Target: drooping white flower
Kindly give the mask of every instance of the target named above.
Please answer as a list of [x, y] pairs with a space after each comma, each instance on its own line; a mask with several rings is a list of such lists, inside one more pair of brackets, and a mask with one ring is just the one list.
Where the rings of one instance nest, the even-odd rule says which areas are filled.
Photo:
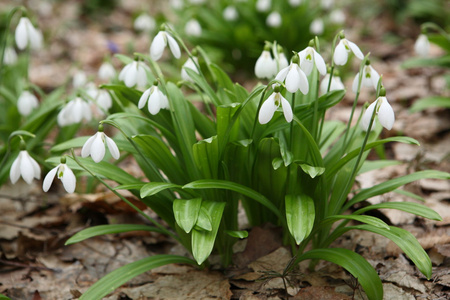
[[422, 57], [428, 57], [429, 53], [430, 45], [427, 35], [423, 34], [420, 34], [417, 39], [415, 43], [414, 48], [416, 54]]
[[46, 192], [48, 191], [56, 175], [58, 179], [60, 179], [65, 189], [68, 193], [72, 193], [75, 191], [76, 183], [76, 178], [74, 174], [71, 169], [67, 166], [65, 162], [65, 158], [62, 158], [60, 164], [51, 170], [49, 172], [44, 179], [43, 184], [43, 191]]
[[257, 0], [256, 5], [256, 10], [260, 12], [268, 12], [270, 10], [271, 6], [271, 0]]
[[336, 9], [332, 11], [329, 16], [330, 22], [334, 24], [342, 24], [345, 22], [346, 18], [345, 14], [344, 13], [341, 9]]
[[[337, 90], [343, 90], [346, 88], [345, 87], [340, 77], [336, 75], [332, 75], [334, 76], [331, 78], [330, 88], [330, 91]], [[321, 94], [326, 94], [330, 78], [330, 74], [328, 73], [327, 73], [322, 80], [320, 84], [320, 88]]]
[[184, 29], [186, 34], [190, 36], [201, 36], [202, 32], [202, 28], [199, 22], [195, 19], [190, 19], [190, 20], [186, 22]]
[[21, 175], [26, 183], [31, 184], [33, 179], [35, 178], [39, 180], [41, 171], [39, 166], [37, 162], [32, 158], [26, 150], [21, 150], [18, 156], [14, 161], [11, 167], [10, 172], [10, 179], [13, 184], [15, 184]]
[[120, 153], [118, 148], [115, 142], [110, 138], [102, 131], [99, 130], [97, 133], [89, 138], [82, 147], [81, 156], [85, 158], [86, 157], [91, 156], [94, 162], [98, 163], [103, 159], [106, 151], [106, 145], [111, 153], [111, 155], [114, 159], [118, 159], [120, 157]]
[[360, 60], [364, 59], [364, 56], [359, 47], [354, 43], [350, 41], [345, 38], [341, 38], [341, 39], [337, 46], [336, 47], [333, 58], [336, 65], [344, 65], [347, 63], [348, 57], [349, 52], [353, 52], [357, 58], [362, 59]]
[[12, 65], [16, 63], [18, 58], [17, 54], [13, 47], [6, 47], [4, 51], [4, 55], [3, 62], [5, 65]]
[[87, 76], [85, 72], [80, 70], [77, 70], [73, 76], [72, 83], [72, 84], [74, 88], [78, 88], [84, 86], [87, 82]]
[[309, 46], [300, 52], [299, 51], [300, 62], [300, 66], [307, 76], [311, 74], [314, 64], [321, 75], [326, 75], [327, 71], [326, 65], [323, 58], [322, 57], [313, 47]]
[[324, 23], [322, 19], [320, 18], [315, 18], [311, 23], [309, 29], [310, 33], [314, 35], [322, 35], [324, 31]]
[[302, 0], [289, 0], [289, 3], [291, 7], [298, 7], [302, 2]]
[[[374, 109], [378, 119], [378, 120], [383, 127], [389, 130], [392, 129], [395, 120], [395, 116], [394, 112], [387, 99], [385, 96], [381, 96], [369, 106], [365, 112], [362, 118], [361, 123], [363, 130], [367, 131], [369, 126], [372, 115], [374, 113]], [[382, 95], [382, 93], [379, 94]], [[374, 128], [374, 126], [371, 127]]]
[[133, 61], [124, 67], [119, 74], [118, 79], [124, 82], [127, 87], [132, 87], [136, 85], [138, 88], [142, 88], [146, 86], [148, 82], [147, 77], [147, 72], [150, 71], [149, 67], [145, 63], [141, 61]]
[[309, 85], [308, 80], [305, 74], [301, 69], [297, 62], [294, 62], [295, 56], [293, 60], [289, 66], [283, 69], [277, 74], [275, 79], [281, 81], [285, 81], [286, 88], [289, 92], [294, 93], [299, 90], [306, 95], [309, 91]]
[[263, 78], [272, 79], [275, 74], [276, 74], [277, 70], [277, 66], [275, 60], [272, 58], [269, 50], [265, 48], [260, 56], [257, 60], [255, 66], [255, 74], [257, 78]]
[[140, 15], [134, 20], [133, 26], [136, 31], [150, 32], [154, 30], [156, 26], [156, 23], [154, 19], [149, 15], [145, 13], [144, 13]]
[[279, 51], [278, 52], [278, 58], [276, 59], [277, 67], [277, 71], [286, 68], [289, 64], [289, 62], [284, 53], [284, 52], [281, 51], [283, 50]]
[[279, 12], [274, 11], [268, 15], [266, 19], [266, 23], [268, 27], [277, 28], [281, 26], [282, 22], [282, 18]]
[[21, 17], [17, 26], [15, 33], [15, 38], [17, 46], [20, 50], [24, 50], [28, 46], [34, 50], [42, 48], [42, 32], [34, 27], [31, 22], [27, 17]]
[[168, 109], [169, 107], [169, 102], [167, 96], [163, 94], [157, 85], [153, 85], [153, 86], [146, 90], [142, 95], [138, 103], [138, 109], [142, 109], [146, 104], [148, 100], [148, 108], [149, 112], [153, 115], [156, 115], [160, 110], [161, 109]]
[[116, 71], [114, 67], [111, 63], [107, 62], [103, 62], [98, 71], [98, 73], [99, 79], [107, 81], [115, 77], [116, 75]]
[[228, 21], [234, 21], [238, 19], [238, 12], [236, 8], [236, 7], [230, 5], [225, 8], [223, 12], [223, 18]]
[[37, 98], [34, 94], [28, 91], [23, 91], [19, 97], [17, 104], [18, 109], [19, 113], [23, 116], [28, 116], [33, 110], [34, 109], [38, 107], [39, 103], [38, 99]]
[[198, 63], [198, 58], [194, 56], [193, 59], [189, 58], [187, 60], [183, 65], [181, 69], [181, 78], [184, 80], [188, 81], [193, 82], [193, 81], [186, 71], [186, 68], [192, 69], [194, 71], [198, 74], [199, 74], [199, 71], [197, 67]]
[[[380, 77], [377, 71], [371, 66], [369, 61], [369, 64], [364, 66], [363, 70], [363, 74], [361, 83], [361, 87], [373, 87], [376, 91], [377, 89], [378, 82]], [[352, 89], [353, 92], [356, 93], [358, 89], [359, 77], [359, 72], [358, 72], [353, 80]]]
[[159, 60], [161, 58], [165, 48], [168, 44], [171, 51], [174, 57], [178, 59], [181, 55], [181, 51], [179, 46], [174, 37], [164, 30], [158, 32], [158, 33], [153, 40], [151, 45], [150, 48], [150, 54], [151, 58], [155, 61]]
[[88, 96], [88, 103], [94, 104], [93, 105], [92, 109], [94, 113], [96, 113], [101, 116], [104, 116], [107, 111], [112, 107], [112, 100], [111, 96], [108, 91], [107, 91], [103, 89], [98, 89], [92, 82], [88, 83], [88, 84], [86, 88], [86, 92]]
[[293, 118], [293, 112], [291, 107], [288, 101], [281, 95], [279, 87], [280, 86], [276, 86], [273, 93], [270, 95], [262, 105], [259, 112], [258, 119], [261, 124], [265, 124], [269, 122], [272, 118], [275, 112], [279, 108], [280, 104], [282, 107], [284, 116], [287, 122], [291, 122]]
[[78, 97], [67, 103], [67, 104], [59, 113], [57, 117], [57, 122], [61, 127], [73, 124], [79, 123], [83, 120], [90, 121], [92, 117], [92, 113], [89, 104], [85, 101], [79, 97]]

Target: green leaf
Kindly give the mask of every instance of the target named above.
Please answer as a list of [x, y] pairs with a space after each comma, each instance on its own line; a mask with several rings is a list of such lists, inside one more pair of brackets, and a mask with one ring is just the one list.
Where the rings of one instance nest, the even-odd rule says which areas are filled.
[[204, 178], [217, 179], [218, 175], [219, 161], [219, 153], [217, 136], [216, 136], [200, 141], [193, 145], [193, 153], [196, 165], [200, 171]]
[[49, 150], [52, 152], [62, 152], [68, 150], [72, 148], [78, 148], [83, 146], [88, 139], [90, 137], [86, 136], [81, 136], [83, 137], [77, 137], [73, 139], [69, 140], [54, 146]]
[[10, 298], [2, 294], [0, 294], [0, 300], [12, 300]]
[[225, 230], [225, 233], [231, 236], [236, 238], [243, 239], [248, 237], [248, 231], [243, 230], [239, 231], [227, 230]]
[[145, 225], [133, 224], [113, 224], [111, 225], [101, 225], [92, 227], [79, 231], [66, 241], [65, 245], [68, 245], [80, 242], [89, 238], [102, 235], [119, 233], [135, 231], [148, 231], [164, 233], [160, 228]]
[[296, 259], [295, 263], [308, 259], [319, 259], [331, 262], [341, 266], [353, 275], [359, 282], [369, 299], [370, 300], [383, 300], [383, 288], [382, 283], [377, 273], [371, 265], [360, 255], [347, 249], [337, 248], [331, 248], [329, 249], [317, 249], [311, 250], [303, 254]]
[[325, 168], [323, 167], [315, 167], [305, 163], [300, 163], [299, 165], [304, 172], [309, 175], [310, 175], [311, 178], [314, 178], [321, 175], [325, 172]]
[[212, 229], [212, 222], [211, 218], [208, 213], [204, 206], [200, 209], [197, 221], [195, 225], [195, 229], [198, 230], [202, 230], [211, 231]]
[[201, 198], [196, 198], [187, 200], [181, 199], [175, 199], [173, 202], [173, 210], [176, 222], [186, 233], [189, 233], [197, 222], [201, 206], [201, 202], [202, 202]]
[[428, 108], [435, 107], [446, 108], [450, 108], [450, 98], [448, 97], [443, 97], [435, 96], [433, 97], [428, 97], [420, 99], [414, 102], [410, 109], [411, 112], [416, 112], [421, 111]]
[[216, 236], [220, 225], [220, 223], [225, 206], [225, 202], [203, 201], [201, 206], [204, 207], [211, 220], [212, 231], [210, 231], [193, 229], [191, 238], [192, 242], [192, 253], [196, 261], [200, 265], [206, 260], [212, 251], [215, 241]]
[[410, 198], [424, 202], [425, 202], [425, 199], [422, 197], [414, 193], [405, 190], [399, 189], [395, 189], [397, 190], [392, 191], [398, 194], [406, 196]]
[[285, 199], [286, 219], [289, 230], [291, 234], [294, 238], [298, 246], [303, 240], [309, 236], [313, 227], [315, 218], [315, 211], [314, 202], [312, 198], [304, 194], [300, 195], [286, 195]]
[[130, 184], [120, 185], [114, 188], [114, 190], [139, 190], [147, 183], [141, 182], [139, 183], [134, 183]]
[[164, 190], [172, 188], [180, 188], [182, 187], [176, 184], [165, 182], [151, 182], [146, 184], [141, 188], [140, 194], [141, 198], [145, 198], [145, 197], [154, 195]]
[[80, 300], [95, 300], [100, 299], [107, 295], [131, 279], [150, 270], [164, 265], [176, 263], [183, 264], [194, 264], [194, 261], [185, 257], [174, 255], [157, 255], [145, 258], [126, 265], [115, 270], [103, 277], [90, 287], [80, 298]]
[[344, 219], [349, 220], [354, 220], [363, 223], [382, 228], [389, 230], [389, 226], [383, 221], [379, 218], [367, 215], [357, 215], [351, 214], [353, 215], [336, 215], [330, 216], [325, 218], [322, 222], [326, 224], [329, 223], [333, 223], [340, 220]]
[[375, 209], [395, 209], [410, 213], [419, 216], [433, 220], [438, 221], [442, 221], [441, 216], [436, 212], [430, 208], [424, 205], [418, 203], [410, 202], [386, 202], [368, 206], [360, 209], [354, 212], [354, 214], [362, 214], [368, 211]]
[[372, 161], [366, 160], [363, 164], [360, 169], [359, 168], [358, 174], [362, 174], [366, 172], [383, 168], [389, 166], [391, 166], [403, 164], [404, 163], [396, 160], [376, 160]]

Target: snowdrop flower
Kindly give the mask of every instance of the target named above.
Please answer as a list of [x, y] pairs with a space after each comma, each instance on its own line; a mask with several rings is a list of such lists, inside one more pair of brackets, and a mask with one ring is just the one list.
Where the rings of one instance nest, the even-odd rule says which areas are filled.
[[48, 191], [56, 175], [58, 179], [60, 179], [65, 189], [68, 193], [72, 193], [75, 191], [76, 183], [76, 178], [74, 174], [70, 168], [66, 164], [66, 157], [61, 157], [61, 163], [49, 172], [44, 179], [43, 184], [43, 191], [46, 192]]
[[259, 112], [258, 119], [261, 124], [265, 124], [269, 122], [272, 118], [275, 112], [279, 108], [280, 104], [282, 107], [284, 116], [287, 122], [291, 122], [293, 118], [293, 112], [291, 107], [288, 101], [281, 95], [280, 90], [280, 86], [276, 85], [273, 92], [262, 105]]
[[313, 47], [309, 46], [300, 52], [299, 51], [300, 62], [300, 66], [307, 76], [310, 75], [311, 72], [313, 68], [314, 64], [319, 72], [323, 75], [326, 75], [327, 71], [326, 65], [323, 58], [322, 57]]
[[[336, 74], [331, 78], [330, 91], [337, 90], [344, 90], [345, 88], [340, 77]], [[327, 92], [329, 82], [330, 78], [330, 74], [328, 73], [327, 73], [320, 83], [320, 88], [321, 94], [326, 94]]]
[[84, 86], [87, 82], [87, 78], [86, 73], [80, 70], [77, 70], [73, 76], [72, 83], [73, 87], [78, 88]]
[[302, 2], [302, 0], [289, 0], [289, 3], [291, 7], [298, 7]]
[[256, 5], [256, 10], [260, 12], [268, 12], [270, 10], [271, 6], [271, 0], [257, 0]]
[[[363, 69], [362, 81], [361, 82], [361, 87], [365, 86], [366, 87], [373, 87], [376, 91], [377, 89], [378, 82], [380, 77], [377, 71], [375, 71], [371, 65], [369, 60], [367, 60], [365, 65]], [[359, 72], [358, 72], [353, 80], [352, 89], [353, 92], [356, 93], [358, 89], [359, 77]]]
[[136, 85], [140, 88], [144, 87], [148, 83], [147, 76], [147, 71], [150, 71], [149, 67], [145, 63], [141, 61], [133, 61], [125, 66], [119, 74], [118, 79], [124, 82], [127, 87], [132, 87]]
[[308, 80], [305, 74], [301, 69], [298, 63], [298, 57], [296, 54], [292, 60], [291, 64], [287, 67], [283, 69], [277, 74], [275, 79], [281, 81], [285, 81], [286, 88], [289, 92], [294, 93], [299, 89], [303, 94], [307, 94], [309, 90], [309, 85]]
[[330, 20], [331, 23], [336, 24], [342, 24], [345, 22], [346, 18], [345, 14], [344, 13], [341, 9], [336, 9], [332, 11], [329, 16]]
[[234, 6], [227, 6], [224, 10], [223, 12], [223, 16], [225, 20], [229, 21], [233, 21], [237, 20], [238, 16], [238, 12]]
[[86, 92], [88, 96], [88, 99], [87, 99], [89, 103], [93, 103], [94, 105], [93, 111], [98, 114], [102, 116], [104, 116], [107, 111], [112, 107], [112, 100], [111, 96], [107, 91], [103, 89], [98, 89], [91, 81], [86, 88]]
[[57, 117], [57, 122], [61, 127], [73, 124], [80, 123], [84, 118], [86, 121], [90, 121], [92, 117], [92, 113], [89, 104], [81, 98], [77, 97], [69, 102], [59, 113]]
[[356, 57], [360, 59], [364, 59], [364, 56], [359, 47], [354, 43], [348, 40], [342, 35], [341, 34], [341, 39], [337, 46], [336, 47], [333, 58], [336, 65], [345, 65], [347, 62], [348, 58], [348, 54], [350, 51], [354, 53]]
[[182, 9], [184, 5], [183, 0], [170, 0], [170, 4], [173, 9], [177, 10]]
[[289, 64], [289, 62], [286, 57], [281, 46], [278, 45], [278, 50], [277, 48], [278, 56], [276, 59], [277, 69], [277, 71], [286, 68]]
[[324, 24], [322, 19], [320, 18], [315, 18], [311, 23], [309, 29], [310, 33], [314, 35], [319, 35], [323, 34], [324, 30]]
[[256, 62], [254, 71], [257, 78], [264, 78], [271, 79], [276, 74], [277, 70], [277, 68], [275, 60], [271, 57], [270, 48], [269, 46], [266, 46], [262, 52], [262, 53]]
[[161, 58], [165, 48], [169, 43], [169, 47], [172, 53], [175, 58], [180, 58], [181, 54], [180, 48], [174, 37], [164, 30], [160, 30], [153, 40], [150, 49], [150, 54], [151, 58], [155, 61], [159, 60]]
[[275, 11], [271, 13], [270, 13], [267, 18], [266, 21], [267, 26], [274, 28], [276, 28], [280, 27], [282, 23], [282, 19], [280, 13], [279, 13]]
[[195, 19], [190, 19], [186, 24], [184, 28], [186, 34], [190, 36], [201, 36], [202, 32], [202, 28], [199, 22]]
[[385, 129], [391, 130], [393, 126], [395, 119], [394, 112], [387, 99], [385, 96], [386, 92], [384, 88], [380, 88], [380, 95], [377, 100], [372, 103], [367, 109], [364, 114], [361, 121], [361, 125], [363, 130], [367, 131], [374, 111], [377, 115], [380, 123]]
[[39, 104], [39, 102], [36, 96], [28, 91], [23, 91], [19, 97], [17, 104], [18, 109], [19, 113], [23, 116], [29, 116], [33, 109], [37, 108]]
[[415, 43], [414, 47], [415, 53], [422, 57], [427, 57], [429, 54], [430, 44], [427, 35], [423, 34], [420, 34]]
[[120, 153], [116, 143], [103, 132], [103, 125], [99, 125], [99, 131], [94, 135], [89, 138], [82, 147], [81, 156], [85, 158], [90, 155], [95, 163], [100, 162], [104, 157], [106, 150], [105, 144], [106, 144], [111, 154], [114, 159], [118, 159], [120, 157]]
[[156, 23], [154, 19], [149, 15], [145, 13], [143, 13], [136, 18], [133, 25], [135, 30], [145, 32], [149, 32], [154, 30], [156, 26]]
[[333, 5], [334, 4], [334, 0], [322, 0], [321, 3], [321, 7], [326, 10], [330, 9]]
[[148, 100], [148, 108], [149, 112], [153, 115], [156, 115], [160, 110], [161, 109], [168, 109], [169, 107], [169, 102], [167, 96], [162, 93], [158, 87], [157, 82], [156, 80], [154, 84], [154, 85], [145, 91], [142, 95], [138, 103], [138, 109], [142, 109], [146, 104]]
[[199, 73], [199, 71], [197, 67], [198, 63], [198, 58], [194, 56], [193, 59], [189, 58], [187, 60], [183, 65], [181, 71], [181, 78], [184, 80], [188, 81], [193, 82], [193, 81], [186, 71], [185, 69], [187, 68], [191, 69], [197, 73], [198, 75]]
[[116, 72], [112, 64], [108, 62], [103, 62], [98, 71], [98, 73], [99, 79], [107, 81], [115, 77], [116, 76]]
[[16, 63], [18, 58], [17, 55], [17, 54], [13, 47], [6, 47], [4, 50], [4, 54], [3, 63], [6, 65], [12, 65]]
[[40, 180], [40, 174], [41, 170], [38, 164], [29, 154], [26, 150], [21, 150], [18, 156], [14, 161], [11, 167], [10, 172], [10, 179], [13, 184], [15, 184], [21, 176], [27, 184], [31, 184], [34, 178]]
[[24, 50], [28, 45], [32, 49], [40, 49], [42, 46], [42, 35], [41, 31], [35, 28], [27, 17], [21, 17], [17, 26], [15, 33], [15, 38], [17, 46], [20, 50]]

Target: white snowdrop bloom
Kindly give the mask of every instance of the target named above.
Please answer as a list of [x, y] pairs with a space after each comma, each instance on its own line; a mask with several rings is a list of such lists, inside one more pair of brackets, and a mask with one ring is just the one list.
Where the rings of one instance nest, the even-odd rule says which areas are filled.
[[[342, 82], [341, 78], [338, 76], [334, 75], [331, 79], [330, 87], [330, 91], [337, 90], [344, 90], [345, 88], [344, 84]], [[327, 73], [320, 83], [320, 88], [321, 94], [326, 94], [330, 78], [330, 74], [328, 73]]]
[[6, 47], [4, 51], [4, 55], [3, 62], [5, 65], [12, 65], [16, 63], [18, 58], [17, 54], [13, 47]]
[[139, 15], [134, 21], [133, 25], [135, 30], [138, 31], [146, 32], [150, 32], [154, 30], [156, 26], [156, 23], [154, 19], [149, 15], [145, 13]]
[[270, 10], [271, 6], [271, 0], [257, 0], [256, 5], [256, 10], [260, 12], [268, 12]]
[[286, 68], [289, 64], [289, 62], [284, 53], [285, 52], [279, 52], [278, 54], [278, 58], [276, 59], [277, 67], [277, 71]]
[[237, 9], [233, 6], [228, 6], [224, 9], [223, 14], [223, 16], [225, 20], [230, 21], [234, 21], [238, 19], [238, 13]]
[[138, 103], [138, 109], [142, 109], [146, 104], [148, 100], [148, 108], [149, 112], [153, 115], [156, 115], [160, 110], [161, 109], [168, 109], [169, 107], [169, 102], [167, 96], [163, 94], [157, 85], [153, 85], [153, 86], [146, 90], [142, 95]]
[[282, 22], [282, 18], [279, 12], [274, 11], [267, 16], [266, 21], [267, 26], [274, 28], [277, 28], [281, 26]]
[[[378, 83], [380, 77], [377, 71], [376, 72], [370, 64], [364, 66], [363, 70], [363, 74], [361, 83], [361, 87], [373, 87], [376, 92]], [[353, 80], [352, 89], [353, 92], [356, 93], [358, 89], [359, 77], [359, 72], [358, 72]]]
[[359, 47], [354, 43], [350, 41], [345, 38], [341, 38], [341, 40], [340, 41], [336, 47], [333, 58], [336, 65], [345, 65], [347, 62], [348, 58], [348, 54], [350, 51], [354, 53], [356, 57], [360, 59], [364, 59], [364, 56]]
[[17, 26], [15, 33], [15, 38], [17, 46], [20, 50], [24, 50], [28, 45], [33, 50], [42, 48], [42, 32], [34, 27], [31, 22], [27, 17], [21, 17]]
[[170, 0], [170, 4], [172, 8], [178, 10], [183, 8], [184, 6], [183, 0]]
[[274, 90], [274, 91], [266, 100], [262, 105], [259, 112], [258, 119], [261, 124], [265, 124], [269, 122], [272, 118], [275, 112], [281, 104], [284, 116], [287, 122], [291, 122], [293, 118], [293, 112], [289, 102], [281, 95], [280, 91], [280, 87], [277, 85]]
[[178, 59], [181, 55], [181, 51], [179, 46], [175, 39], [175, 38], [167, 32], [168, 31], [163, 30], [158, 32], [158, 33], [153, 40], [150, 49], [150, 54], [151, 58], [155, 61], [159, 60], [161, 58], [165, 48], [169, 43], [169, 47], [174, 57]]
[[31, 184], [34, 178], [40, 180], [40, 174], [41, 170], [38, 164], [29, 154], [26, 150], [21, 150], [18, 156], [14, 161], [11, 167], [10, 172], [10, 179], [13, 184], [15, 184], [21, 176], [27, 184]]
[[184, 80], [188, 81], [193, 82], [193, 81], [188, 74], [185, 69], [187, 68], [191, 69], [197, 73], [198, 75], [199, 73], [199, 71], [197, 67], [198, 63], [198, 58], [194, 56], [193, 59], [189, 58], [187, 60], [183, 65], [181, 69], [181, 78]]
[[327, 10], [331, 9], [334, 4], [334, 0], [321, 0], [321, 7], [326, 10]]
[[302, 2], [302, 0], [289, 0], [289, 3], [291, 7], [298, 7]]
[[92, 118], [92, 113], [89, 104], [81, 98], [77, 97], [69, 102], [67, 104], [59, 113], [57, 117], [57, 122], [61, 127], [73, 124], [80, 123], [83, 119], [89, 122]]
[[257, 60], [256, 62], [254, 71], [257, 78], [263, 78], [272, 79], [275, 75], [277, 71], [277, 66], [275, 61], [271, 56], [270, 51], [265, 48], [260, 56]]
[[39, 102], [36, 96], [32, 93], [28, 91], [23, 91], [19, 97], [17, 104], [18, 109], [19, 113], [23, 116], [29, 116], [32, 111], [38, 107], [39, 103]]
[[49, 172], [44, 179], [43, 184], [43, 191], [46, 192], [48, 191], [56, 175], [58, 179], [60, 179], [65, 189], [68, 193], [72, 193], [75, 191], [76, 183], [76, 178], [74, 174], [71, 169], [67, 166], [65, 162], [65, 158], [63, 158], [58, 166], [49, 171]]
[[344, 13], [341, 9], [336, 9], [332, 11], [329, 16], [330, 20], [331, 23], [336, 24], [342, 24], [345, 22], [346, 18], [345, 14]]
[[88, 102], [93, 104], [93, 108], [92, 109], [94, 113], [96, 113], [101, 116], [104, 116], [108, 110], [112, 107], [112, 100], [111, 96], [108, 91], [107, 91], [103, 89], [98, 89], [91, 81], [86, 88], [86, 92], [88, 96]]
[[133, 61], [124, 67], [119, 74], [118, 79], [124, 82], [127, 87], [132, 87], [136, 85], [140, 88], [142, 88], [146, 86], [148, 82], [147, 77], [147, 71], [150, 71], [149, 67], [145, 63], [141, 61]]
[[91, 156], [94, 162], [98, 163], [103, 159], [106, 151], [106, 145], [111, 153], [111, 155], [114, 159], [118, 159], [120, 157], [120, 153], [118, 148], [115, 142], [110, 138], [100, 129], [97, 133], [89, 138], [82, 147], [81, 156], [85, 158], [86, 157]]
[[429, 53], [430, 45], [427, 35], [423, 34], [420, 34], [415, 43], [414, 48], [416, 54], [422, 57], [428, 57]]
[[300, 66], [307, 76], [311, 74], [314, 64], [321, 75], [326, 75], [327, 71], [326, 65], [323, 58], [322, 57], [313, 47], [309, 46], [300, 52], [299, 51], [300, 62]]
[[100, 79], [106, 81], [111, 79], [115, 77], [116, 75], [116, 71], [114, 67], [111, 63], [107, 62], [103, 62], [98, 71], [99, 80]]
[[[363, 130], [367, 131], [369, 126], [372, 115], [374, 113], [374, 109], [379, 121], [382, 126], [390, 131], [392, 129], [395, 119], [395, 115], [393, 110], [385, 96], [381, 96], [382, 93], [380, 93], [380, 97], [370, 105], [364, 113], [361, 121], [361, 125]], [[371, 127], [374, 128], [374, 126]]]
[[314, 35], [319, 35], [323, 34], [324, 30], [324, 23], [322, 19], [320, 18], [315, 18], [311, 23], [309, 29], [310, 33]]
[[80, 70], [77, 70], [73, 76], [72, 80], [72, 84], [74, 88], [78, 88], [84, 86], [87, 82], [87, 76], [85, 72]]
[[290, 65], [282, 70], [277, 74], [275, 79], [281, 81], [285, 81], [286, 88], [289, 92], [294, 93], [299, 90], [306, 95], [309, 91], [309, 85], [308, 80], [305, 74], [301, 69], [297, 62], [294, 62], [295, 58], [294, 58]]
[[190, 36], [201, 36], [202, 32], [202, 28], [199, 22], [195, 19], [190, 19], [190, 20], [186, 22], [184, 29], [186, 34]]

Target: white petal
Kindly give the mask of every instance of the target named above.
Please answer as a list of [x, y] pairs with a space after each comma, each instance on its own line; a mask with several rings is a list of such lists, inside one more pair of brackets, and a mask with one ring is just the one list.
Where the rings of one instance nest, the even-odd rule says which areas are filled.
[[286, 78], [285, 82], [286, 88], [289, 92], [294, 93], [300, 88], [300, 83], [301, 77], [300, 79], [300, 74], [297, 70], [298, 66], [292, 66], [287, 75]]
[[120, 157], [120, 152], [116, 144], [112, 139], [105, 135], [106, 143], [111, 154], [114, 159], [119, 159]]
[[26, 183], [31, 184], [34, 177], [34, 171], [30, 156], [29, 155], [26, 151], [21, 151], [21, 155], [22, 157], [20, 163], [20, 170], [22, 177]]
[[137, 78], [137, 62], [134, 62], [130, 68], [127, 71], [124, 78], [124, 82], [127, 87], [132, 87], [136, 84]]
[[83, 115], [84, 119], [88, 122], [92, 119], [92, 112], [90, 107], [88, 103], [82, 100], [83, 111]]
[[334, 56], [333, 58], [336, 65], [345, 65], [348, 59], [348, 54], [342, 41], [343, 40], [341, 40], [335, 49]]
[[276, 76], [275, 80], [282, 81], [280, 82], [284, 81], [290, 69], [290, 66], [288, 66], [280, 70], [278, 74]]
[[[320, 84], [320, 90], [321, 94], [326, 94], [328, 86], [328, 85], [330, 78], [330, 74], [326, 74], [324, 78], [322, 80]], [[331, 86], [330, 89], [331, 91]]]
[[[369, 106], [366, 111], [365, 111], [361, 121], [361, 125], [364, 130], [367, 131], [370, 124], [370, 121], [374, 112], [375, 107], [378, 100], [377, 100], [370, 104]], [[372, 128], [374, 127], [372, 124]]]
[[321, 75], [323, 75], [323, 76], [327, 74], [327, 70], [325, 62], [322, 56], [317, 52], [313, 49], [314, 53], [314, 59], [316, 66], [316, 67]]
[[18, 180], [19, 179], [21, 174], [20, 165], [21, 160], [22, 156], [21, 153], [23, 152], [20, 152], [18, 156], [14, 161], [11, 167], [10, 172], [10, 179], [13, 184], [15, 184]]
[[88, 139], [83, 146], [81, 152], [81, 156], [84, 158], [89, 156], [91, 151], [92, 145], [98, 133], [96, 133], [96, 134], [88, 138]]
[[154, 88], [152, 87], [148, 89], [144, 91], [144, 92], [140, 98], [139, 102], [138, 103], [138, 108], [141, 109], [144, 107], [147, 102], [148, 99], [152, 89]]
[[256, 62], [254, 71], [257, 78], [267, 78], [269, 79], [273, 77], [273, 60], [270, 55], [270, 51], [263, 51], [263, 52]]
[[275, 94], [272, 94], [262, 105], [259, 112], [258, 119], [260, 123], [261, 124], [265, 124], [269, 122], [272, 118], [274, 114], [278, 107], [275, 104], [273, 100]]
[[[288, 67], [289, 63], [285, 55], [283, 54], [285, 53], [280, 53], [278, 59], [278, 67], [280, 70], [285, 68]], [[276, 68], [276, 63], [275, 66]], [[276, 73], [275, 71], [274, 73]]]
[[30, 156], [29, 157], [29, 158], [33, 167], [33, 174], [34, 178], [35, 178], [39, 180], [41, 176], [41, 170], [37, 162]]
[[137, 87], [138, 87], [142, 88], [146, 86], [148, 81], [147, 78], [147, 73], [143, 63], [139, 63], [137, 68], [136, 79]]
[[174, 57], [178, 59], [180, 58], [181, 54], [180, 48], [178, 44], [174, 38], [169, 34], [167, 32], [166, 36], [168, 41], [169, 47]]
[[304, 72], [299, 68], [297, 69], [299, 76], [300, 79], [299, 84], [299, 88], [301, 92], [305, 95], [309, 92], [309, 83], [307, 78]]
[[149, 99], [148, 108], [149, 112], [153, 115], [155, 115], [160, 111], [161, 107], [161, 104], [162, 92], [158, 90], [160, 89], [155, 88], [155, 91], [150, 95]]
[[102, 160], [105, 154], [105, 145], [103, 139], [103, 133], [98, 132], [95, 136], [95, 138], [93, 142], [90, 150], [90, 154], [94, 162], [98, 163]]
[[130, 63], [124, 66], [124, 67], [119, 74], [118, 79], [122, 81], [124, 81], [127, 73], [128, 73], [128, 70], [132, 67], [133, 63]]
[[20, 50], [24, 50], [27, 46], [28, 42], [28, 37], [26, 25], [26, 22], [29, 21], [27, 18], [23, 17], [19, 20], [15, 33], [15, 38], [17, 46]]
[[152, 42], [150, 49], [150, 55], [152, 59], [152, 60], [156, 61], [160, 59], [163, 53], [164, 49], [166, 45], [165, 37], [164, 36], [165, 32], [161, 31], [155, 36], [155, 37]]
[[281, 103], [282, 107], [284, 116], [287, 122], [291, 122], [293, 118], [293, 112], [290, 104], [280, 93]]
[[356, 93], [358, 89], [359, 79], [359, 72], [358, 72], [355, 77], [353, 81], [352, 87], [352, 91], [355, 93]]
[[348, 41], [348, 44], [350, 48], [357, 58], [362, 59], [360, 60], [364, 59], [364, 56], [359, 47], [354, 43], [350, 41]]
[[30, 45], [31, 49], [36, 50], [40, 49], [42, 46], [42, 42], [43, 38], [42, 33], [41, 31], [35, 28], [30, 24], [31, 25], [29, 29], [29, 37]]
[[43, 191], [46, 192], [48, 191], [53, 181], [59, 167], [59, 164], [58, 166], [49, 171], [49, 172], [44, 179], [43, 184]]
[[38, 100], [35, 95], [31, 93], [28, 91], [23, 91], [18, 100], [17, 104], [19, 113], [24, 116], [28, 116], [32, 111], [32, 110], [38, 106]]
[[380, 78], [380, 76], [377, 71], [375, 71], [370, 65], [371, 71], [371, 76], [372, 84], [375, 89], [376, 90], [377, 90], [378, 82]]
[[104, 62], [100, 67], [98, 71], [98, 75], [101, 80], [108, 80], [114, 77], [116, 73], [115, 69], [114, 68], [110, 63], [106, 62]]
[[73, 193], [75, 191], [76, 183], [76, 178], [74, 174], [70, 168], [66, 166], [65, 165], [63, 176], [60, 178], [66, 191], [69, 193]]
[[307, 76], [311, 74], [314, 64], [312, 60], [305, 59], [301, 61], [301, 68]]
[[429, 53], [430, 44], [428, 38], [425, 34], [420, 34], [418, 38], [415, 43], [414, 48], [415, 52], [420, 56], [425, 57], [427, 57]]
[[380, 101], [382, 101], [378, 113], [378, 119], [383, 127], [389, 130], [391, 130], [393, 126], [395, 120], [395, 116], [394, 112], [392, 108], [385, 97], [380, 97]]

